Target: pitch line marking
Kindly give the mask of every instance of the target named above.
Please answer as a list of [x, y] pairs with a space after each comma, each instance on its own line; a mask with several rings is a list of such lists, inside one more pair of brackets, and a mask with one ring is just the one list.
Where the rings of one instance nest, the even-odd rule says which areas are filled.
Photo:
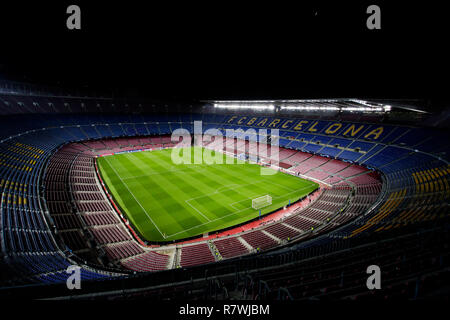
[[[232, 190], [251, 185], [253, 185], [264, 182], [266, 181], [257, 181], [257, 182], [239, 185], [240, 184], [232, 184], [224, 186], [221, 187], [217, 189], [214, 192], [205, 194], [195, 197], [188, 199], [185, 201], [190, 201], [196, 199], [212, 195], [220, 193], [218, 190], [222, 188], [227, 187], [227, 189], [222, 190]], [[230, 187], [232, 186], [237, 186], [235, 187]]]
[[[232, 184], [224, 186], [218, 188], [212, 193], [204, 194], [200, 196], [191, 198], [184, 201], [189, 205], [189, 206], [195, 210], [207, 220], [212, 221], [208, 218], [194, 206], [190, 203], [190, 201], [215, 194], [222, 193], [218, 191], [221, 189], [226, 190], [232, 190], [237, 189], [241, 187], [245, 187], [249, 185], [253, 185], [265, 181], [258, 181], [260, 182], [251, 183], [243, 185], [236, 184]], [[234, 210], [238, 210], [239, 209], [235, 208], [231, 203], [230, 205]], [[233, 186], [237, 186], [235, 187], [233, 189]], [[249, 199], [244, 199], [247, 200]], [[240, 200], [243, 201], [245, 200]]]
[[[142, 175], [140, 175], [128, 177], [123, 178], [124, 180], [128, 180], [133, 179], [145, 177], [156, 175], [163, 175], [166, 173], [178, 172], [182, 172], [190, 170], [190, 168], [186, 168], [184, 169], [169, 170], [163, 171], [155, 172]], [[201, 170], [205, 170], [203, 169], [198, 169]]]
[[[204, 215], [195, 207], [191, 204], [189, 202], [196, 199], [220, 193], [219, 191], [220, 189], [227, 190], [232, 190], [237, 189], [241, 187], [245, 187], [249, 185], [253, 185], [265, 181], [259, 181], [259, 182], [244, 184], [245, 185], [234, 184], [226, 185], [218, 188], [212, 193], [205, 194], [200, 196], [191, 198], [184, 201], [188, 204], [188, 205], [202, 215], [206, 220], [211, 221], [211, 220]], [[232, 205], [235, 203], [237, 202], [235, 202], [229, 205], [235, 210], [239, 210]], [[249, 199], [245, 199], [238, 202], [244, 201]], [[233, 188], [232, 186], [237, 186]]]
[[270, 182], [270, 184], [274, 184], [283, 188], [289, 191], [293, 192], [294, 191], [298, 191], [293, 189], [282, 185], [274, 182]]
[[206, 217], [203, 213], [191, 204], [188, 202], [191, 200], [185, 200], [186, 203], [192, 208], [197, 211], [200, 215], [206, 219], [206, 220], [211, 221], [210, 219]]
[[[205, 217], [209, 221], [205, 223], [201, 224], [195, 226], [175, 233], [167, 236], [164, 236], [161, 232], [158, 227], [151, 218], [141, 204], [130, 190], [126, 184], [114, 168], [110, 165], [109, 159], [105, 159], [114, 171], [119, 178], [124, 184], [127, 188], [130, 193], [136, 201], [139, 204], [158, 231], [165, 239], [181, 233], [186, 232], [191, 230], [219, 220], [232, 215], [239, 213], [252, 207], [249, 207], [236, 211], [224, 216], [211, 220]], [[309, 188], [315, 184], [311, 184], [307, 186], [283, 195], [277, 197], [273, 197], [273, 199], [277, 199], [284, 196]], [[227, 186], [223, 186], [218, 188], [215, 192], [196, 197], [185, 200], [185, 201], [189, 201], [206, 196], [219, 193], [218, 191], [222, 188]], [[266, 181], [262, 180], [256, 182], [243, 185], [234, 184], [228, 185], [229, 186], [237, 185], [237, 188], [228, 188], [231, 189], [236, 189], [240, 187], [257, 184]], [[176, 171], [184, 171], [182, 170], [173, 170]], [[194, 209], [200, 213], [195, 207]], [[288, 187], [282, 186], [286, 189]], [[248, 198], [244, 200], [251, 199]]]
[[241, 186], [238, 184], [230, 184], [228, 185], [222, 186], [216, 189], [214, 193], [210, 193], [213, 194], [219, 193], [220, 188], [221, 189], [228, 190], [226, 189], [231, 189], [231, 187], [236, 186]]
[[[197, 225], [193, 227], [186, 229], [183, 230], [167, 236], [167, 238], [169, 238], [175, 235], [177, 235], [181, 233], [186, 232], [191, 230], [205, 225], [222, 219], [226, 217], [230, 216], [251, 208], [252, 207], [248, 207], [231, 213], [227, 215], [223, 216], [202, 224]], [[314, 185], [312, 185], [312, 184], [308, 186], [307, 186], [286, 194], [282, 195], [283, 196], [273, 197], [273, 199], [275, 199], [280, 198], [293, 193], [296, 192], [306, 189]]]
[[[236, 208], [235, 208], [234, 204], [239, 203], [246, 201], [253, 200], [255, 198], [256, 198], [264, 196], [268, 194], [266, 192], [265, 194], [254, 196], [254, 198], [248, 198], [238, 201], [234, 202], [230, 204], [228, 204], [236, 210], [240, 210]], [[246, 207], [249, 208], [251, 207]]]
[[105, 160], [107, 161], [109, 166], [112, 168], [115, 173], [119, 178], [125, 186], [130, 194], [132, 195], [135, 200], [139, 205], [142, 209], [149, 219], [153, 224], [164, 239], [167, 237], [162, 233], [158, 227], [149, 215], [148, 213], [142, 205], [131, 191], [125, 182], [120, 176], [115, 169], [110, 163], [108, 159]]

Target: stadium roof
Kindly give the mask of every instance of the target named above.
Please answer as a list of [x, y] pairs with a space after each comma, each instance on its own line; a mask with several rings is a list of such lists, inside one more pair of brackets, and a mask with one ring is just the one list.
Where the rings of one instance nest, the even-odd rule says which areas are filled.
[[275, 110], [308, 111], [338, 111], [361, 112], [390, 112], [392, 108], [421, 113], [429, 113], [423, 109], [425, 108], [417, 106], [422, 102], [418, 100], [366, 100], [354, 98], [332, 98], [328, 99], [300, 99], [278, 100], [204, 100], [203, 102], [209, 103], [218, 108], [235, 109]]

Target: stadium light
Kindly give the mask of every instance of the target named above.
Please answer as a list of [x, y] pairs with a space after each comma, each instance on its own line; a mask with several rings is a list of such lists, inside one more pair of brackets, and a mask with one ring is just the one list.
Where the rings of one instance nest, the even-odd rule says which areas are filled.
[[342, 111], [350, 111], [367, 112], [383, 112], [384, 110], [383, 108], [379, 107], [344, 107], [343, 106]]
[[341, 100], [331, 99], [326, 100], [308, 99], [306, 100], [288, 100], [272, 101], [268, 100], [236, 101], [238, 100], [230, 101], [214, 101], [213, 104], [214, 108], [223, 109], [238, 110], [240, 109], [268, 111], [300, 111], [298, 112], [307, 111], [356, 112], [370, 112], [379, 113], [391, 111], [392, 107], [389, 105], [384, 105], [357, 99], [345, 99]]
[[313, 111], [323, 111], [321, 110], [328, 111], [338, 111], [339, 109], [339, 107], [329, 106], [304, 106], [299, 105], [295, 106], [283, 106], [282, 105], [281, 110], [289, 110], [298, 111], [302, 110]]
[[369, 112], [381, 112], [386, 111], [388, 110], [384, 107], [371, 107], [349, 106], [344, 106], [340, 107], [334, 106], [282, 106], [280, 110], [302, 111], [346, 111]]
[[229, 103], [231, 104], [225, 103], [215, 103], [214, 106], [215, 108], [230, 109], [244, 109], [263, 110], [274, 110], [276, 105], [272, 104], [241, 104]]

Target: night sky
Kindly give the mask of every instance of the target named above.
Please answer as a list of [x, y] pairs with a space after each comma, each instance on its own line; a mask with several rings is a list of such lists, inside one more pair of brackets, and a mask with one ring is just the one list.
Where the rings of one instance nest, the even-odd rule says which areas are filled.
[[[444, 93], [448, 69], [448, 29], [443, 8], [406, 3], [394, 7], [392, 3], [377, 2], [381, 9], [381, 30], [366, 29], [367, 8], [372, 2], [353, 4], [302, 4], [256, 1], [243, 3], [230, 1], [188, 2], [166, 2], [156, 5], [145, 5], [127, 1], [119, 4], [108, 2], [98, 3], [94, 6], [91, 1], [61, 1], [57, 4], [45, 5], [40, 1], [31, 5], [19, 0], [0, 9], [0, 78], [79, 88], [94, 88], [155, 98], [209, 99], [358, 97], [375, 98], [424, 98], [439, 101]], [[82, 30], [67, 30], [65, 9], [70, 4], [78, 4], [81, 8]]]

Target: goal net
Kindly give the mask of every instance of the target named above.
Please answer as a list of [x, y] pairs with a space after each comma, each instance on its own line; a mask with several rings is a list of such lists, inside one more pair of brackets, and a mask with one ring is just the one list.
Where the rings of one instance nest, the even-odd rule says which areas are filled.
[[265, 207], [272, 204], [272, 198], [270, 195], [267, 195], [253, 199], [252, 200], [252, 208], [257, 210], [258, 209]]

